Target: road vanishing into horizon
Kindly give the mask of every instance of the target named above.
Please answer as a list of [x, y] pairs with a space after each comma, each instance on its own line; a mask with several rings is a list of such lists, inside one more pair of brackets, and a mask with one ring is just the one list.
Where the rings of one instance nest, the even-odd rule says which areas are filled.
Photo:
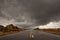
[[25, 31], [13, 34], [2, 36], [1, 35], [0, 40], [60, 40], [60, 35], [50, 34], [51, 33], [42, 32], [34, 30], [27, 30], [29, 31]]

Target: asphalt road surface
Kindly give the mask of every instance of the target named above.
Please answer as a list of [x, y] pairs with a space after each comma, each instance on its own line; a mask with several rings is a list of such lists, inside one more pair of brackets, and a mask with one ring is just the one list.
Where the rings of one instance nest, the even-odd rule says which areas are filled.
[[60, 40], [60, 35], [56, 35], [44, 32], [34, 31], [36, 30], [32, 30], [30, 31], [25, 31], [17, 33], [4, 36], [2, 36], [1, 35], [0, 40]]

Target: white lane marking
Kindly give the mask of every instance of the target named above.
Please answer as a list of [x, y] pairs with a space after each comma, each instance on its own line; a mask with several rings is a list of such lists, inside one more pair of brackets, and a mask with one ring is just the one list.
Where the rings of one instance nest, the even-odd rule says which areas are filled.
[[32, 38], [34, 38], [34, 35], [32, 35]]
[[30, 32], [30, 38], [34, 38], [34, 36], [32, 32]]

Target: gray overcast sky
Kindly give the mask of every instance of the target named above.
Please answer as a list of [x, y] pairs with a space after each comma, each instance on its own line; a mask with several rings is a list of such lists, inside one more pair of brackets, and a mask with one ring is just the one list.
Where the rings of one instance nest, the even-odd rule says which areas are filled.
[[[58, 22], [60, 19], [60, 0], [0, 0], [0, 17], [1, 21], [0, 24], [6, 25], [7, 24], [12, 23], [20, 26], [20, 25], [24, 24], [25, 25], [29, 25], [30, 28], [31, 25], [45, 25], [51, 22]], [[28, 26], [25, 26], [27, 28]], [[22, 23], [21, 24], [21, 22], [22, 22]], [[23, 27], [24, 27], [24, 26], [23, 26]]]

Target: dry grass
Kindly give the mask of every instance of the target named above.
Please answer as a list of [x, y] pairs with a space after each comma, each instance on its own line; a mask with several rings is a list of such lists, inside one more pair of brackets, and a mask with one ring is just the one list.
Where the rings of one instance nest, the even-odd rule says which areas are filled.
[[22, 31], [23, 31], [25, 30], [21, 28], [17, 28], [19, 27], [12, 25], [14, 24], [9, 24], [8, 26], [7, 24], [5, 28], [3, 25], [0, 25], [0, 36], [9, 34], [16, 33]]
[[[17, 31], [5, 32], [1, 32], [0, 30], [0, 36], [2, 36], [12, 34], [20, 32], [23, 32], [21, 31]], [[24, 30], [23, 29], [23, 31], [24, 31]]]
[[58, 29], [34, 29], [36, 30], [46, 32], [54, 34], [60, 35], [60, 28], [56, 28]]

